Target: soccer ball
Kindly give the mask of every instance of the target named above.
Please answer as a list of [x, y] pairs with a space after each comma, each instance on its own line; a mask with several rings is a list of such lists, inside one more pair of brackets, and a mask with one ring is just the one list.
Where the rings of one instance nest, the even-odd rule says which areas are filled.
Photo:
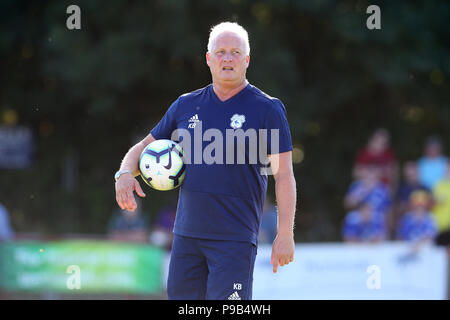
[[140, 156], [139, 167], [142, 179], [151, 187], [157, 190], [164, 191], [175, 189], [181, 185], [185, 176], [185, 165], [182, 158], [183, 156], [182, 149], [178, 144], [173, 141], [164, 139], [154, 141], [145, 147]]

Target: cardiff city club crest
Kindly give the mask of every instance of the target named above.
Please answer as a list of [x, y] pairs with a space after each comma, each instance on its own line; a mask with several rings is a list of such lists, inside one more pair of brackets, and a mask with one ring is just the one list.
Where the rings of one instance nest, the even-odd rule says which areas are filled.
[[234, 114], [231, 118], [231, 122], [230, 125], [233, 129], [237, 129], [242, 127], [242, 126], [245, 121], [245, 116], [243, 115]]

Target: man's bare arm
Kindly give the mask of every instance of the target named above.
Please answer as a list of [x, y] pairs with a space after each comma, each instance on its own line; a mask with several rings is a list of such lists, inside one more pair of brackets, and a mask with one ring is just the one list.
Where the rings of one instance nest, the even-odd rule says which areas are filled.
[[296, 184], [292, 166], [292, 153], [291, 151], [271, 156], [271, 167], [274, 168], [275, 189], [278, 211], [278, 227], [277, 236], [274, 242], [272, 250], [272, 256], [273, 272], [276, 273], [278, 265], [282, 266], [293, 261], [295, 248], [293, 236], [296, 206]]
[[135, 177], [140, 174], [138, 166], [140, 156], [145, 147], [152, 142], [156, 140], [154, 138], [150, 133], [142, 140], [131, 148], [129, 150], [124, 157], [120, 166], [120, 170], [128, 170], [133, 173], [131, 174]]

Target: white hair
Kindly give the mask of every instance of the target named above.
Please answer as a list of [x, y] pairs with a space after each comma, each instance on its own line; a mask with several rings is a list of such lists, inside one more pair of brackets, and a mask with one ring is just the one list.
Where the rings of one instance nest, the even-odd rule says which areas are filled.
[[219, 35], [226, 32], [230, 32], [235, 34], [239, 36], [244, 42], [245, 52], [248, 56], [250, 53], [250, 47], [248, 35], [247, 31], [240, 25], [234, 22], [223, 22], [219, 24], [212, 27], [209, 35], [209, 39], [207, 47], [208, 52], [211, 52], [213, 48], [212, 47], [214, 42]]

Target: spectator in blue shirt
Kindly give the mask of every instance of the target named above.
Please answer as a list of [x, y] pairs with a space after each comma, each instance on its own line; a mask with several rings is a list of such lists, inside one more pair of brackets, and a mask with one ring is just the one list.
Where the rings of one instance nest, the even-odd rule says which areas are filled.
[[382, 220], [386, 218], [390, 211], [392, 204], [392, 197], [389, 189], [381, 180], [381, 172], [379, 167], [371, 165], [369, 165], [360, 169], [360, 178], [352, 183], [349, 188], [344, 202], [347, 209], [353, 209], [363, 204], [369, 204], [373, 209], [377, 215], [379, 215]]
[[448, 159], [442, 153], [442, 144], [440, 138], [436, 136], [431, 136], [427, 141], [425, 147], [425, 153], [423, 157], [418, 160], [418, 164], [419, 180], [423, 184], [431, 190], [432, 190], [439, 181], [445, 177], [446, 170], [447, 164]]
[[428, 192], [432, 191], [419, 180], [417, 164], [415, 161], [407, 161], [403, 167], [403, 179], [400, 184], [397, 192], [396, 199], [402, 210], [399, 211], [405, 212], [408, 208], [409, 198], [411, 194], [415, 191], [420, 190]]
[[397, 240], [407, 241], [416, 244], [432, 241], [437, 234], [437, 228], [429, 209], [431, 201], [431, 197], [427, 192], [421, 191], [414, 191], [410, 197], [410, 211], [406, 212], [400, 221], [397, 230]]
[[378, 242], [386, 239], [387, 233], [384, 221], [375, 213], [370, 204], [363, 203], [355, 210], [349, 212], [345, 218], [342, 230], [342, 235], [345, 242]]
[[428, 192], [432, 192], [430, 189], [420, 182], [418, 174], [417, 162], [413, 161], [406, 161], [403, 166], [403, 178], [397, 190], [395, 200], [395, 208], [393, 220], [393, 226], [396, 226], [401, 217], [405, 212], [409, 210], [409, 199], [411, 194], [415, 191], [420, 190]]

